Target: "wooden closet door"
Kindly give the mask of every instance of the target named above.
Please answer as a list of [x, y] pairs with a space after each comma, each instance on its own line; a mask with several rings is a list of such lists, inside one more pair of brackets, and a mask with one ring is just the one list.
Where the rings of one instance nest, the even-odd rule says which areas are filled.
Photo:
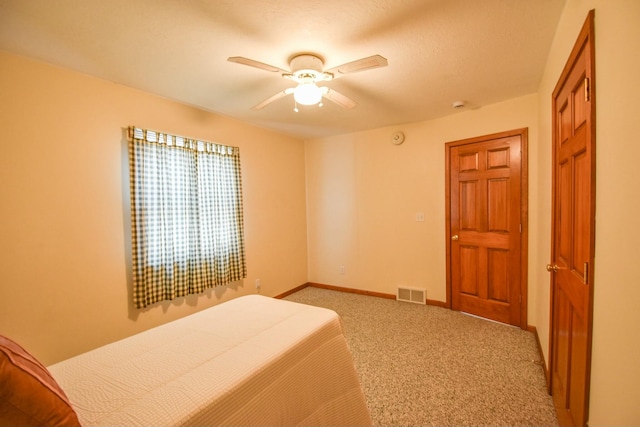
[[522, 135], [518, 132], [498, 134], [449, 144], [449, 239], [451, 296], [452, 308], [508, 324], [522, 326], [521, 259], [521, 163]]
[[552, 393], [560, 424], [581, 426], [587, 424], [588, 412], [593, 296], [593, 274], [595, 223], [595, 132], [593, 38], [593, 10], [589, 15], [553, 94], [553, 164], [552, 261], [547, 267], [551, 274], [550, 376]]

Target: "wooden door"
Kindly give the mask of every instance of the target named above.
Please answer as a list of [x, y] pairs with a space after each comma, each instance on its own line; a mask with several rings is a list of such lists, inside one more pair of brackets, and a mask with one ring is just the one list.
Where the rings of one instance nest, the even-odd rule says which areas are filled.
[[586, 425], [588, 417], [588, 406], [592, 329], [595, 191], [595, 134], [593, 10], [586, 21], [553, 94], [553, 109], [552, 244], [551, 263], [546, 267], [551, 273], [550, 371], [551, 390], [561, 425]]
[[501, 322], [526, 328], [526, 300], [523, 304], [523, 275], [526, 271], [523, 265], [522, 239], [523, 213], [521, 204], [526, 198], [526, 190], [523, 198], [523, 180], [522, 153], [526, 151], [526, 129], [459, 141], [446, 143], [448, 184], [447, 189], [447, 284], [451, 298], [451, 308]]

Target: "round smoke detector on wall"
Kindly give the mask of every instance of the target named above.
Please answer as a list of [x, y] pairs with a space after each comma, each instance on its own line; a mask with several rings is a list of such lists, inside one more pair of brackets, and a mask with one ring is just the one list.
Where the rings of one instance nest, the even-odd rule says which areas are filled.
[[402, 132], [398, 131], [393, 133], [391, 139], [392, 144], [397, 145], [399, 145], [403, 143], [405, 138], [404, 134]]

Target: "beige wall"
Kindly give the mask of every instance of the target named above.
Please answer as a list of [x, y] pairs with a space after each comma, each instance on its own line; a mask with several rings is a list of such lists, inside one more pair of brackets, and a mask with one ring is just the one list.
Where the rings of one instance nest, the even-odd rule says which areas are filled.
[[[235, 297], [255, 292], [254, 279], [261, 278], [263, 294], [273, 296], [305, 283], [307, 279], [304, 147], [301, 141], [249, 126], [236, 121], [98, 79], [0, 52], [0, 321], [0, 332], [18, 341], [48, 364]], [[122, 129], [131, 124], [240, 147], [244, 190], [245, 224], [248, 277], [241, 283], [140, 310], [133, 310], [129, 291], [130, 263], [128, 178], [126, 146]]]
[[[636, 129], [640, 116], [638, 101], [640, 97], [640, 57], [637, 52], [640, 39], [640, 2], [636, 0], [594, 1], [568, 0], [557, 30], [540, 88], [540, 138], [539, 207], [541, 244], [536, 247], [537, 262], [529, 268], [535, 271], [539, 295], [537, 311], [538, 329], [543, 344], [548, 343], [549, 313], [549, 278], [543, 267], [549, 260], [550, 244], [546, 236], [550, 236], [551, 95], [589, 10], [595, 8], [597, 145], [596, 154], [596, 241], [594, 291], [594, 310], [590, 418], [590, 425], [640, 425], [640, 343], [637, 338], [640, 325], [640, 266], [636, 241], [640, 241], [640, 229], [635, 226], [640, 200], [636, 183], [640, 182], [640, 169], [636, 160], [640, 157], [640, 143]], [[545, 353], [548, 361], [548, 350], [545, 345]]]
[[[306, 141], [307, 205], [308, 217], [309, 281], [358, 289], [394, 294], [398, 285], [426, 288], [428, 300], [446, 301], [445, 256], [445, 214], [444, 197], [445, 159], [444, 146], [446, 142], [520, 128], [529, 128], [530, 169], [536, 170], [537, 121], [538, 97], [534, 94], [478, 109], [456, 113], [441, 119], [314, 140]], [[391, 144], [391, 136], [395, 130], [402, 130], [406, 137], [405, 142], [398, 146]], [[419, 212], [425, 213], [425, 222], [416, 222], [415, 215]], [[529, 292], [530, 301], [536, 301], [535, 288]], [[340, 266], [345, 266], [345, 274], [340, 274]], [[533, 223], [533, 236], [537, 226]], [[529, 322], [535, 324], [530, 315]]]

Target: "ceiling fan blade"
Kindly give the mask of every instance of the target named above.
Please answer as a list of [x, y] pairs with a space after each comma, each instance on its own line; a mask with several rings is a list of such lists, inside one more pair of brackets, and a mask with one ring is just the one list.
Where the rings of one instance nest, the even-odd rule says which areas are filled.
[[242, 64], [257, 68], [271, 72], [277, 72], [288, 73], [287, 71], [271, 65], [254, 60], [243, 57], [228, 57], [227, 61]]
[[374, 56], [367, 57], [338, 66], [325, 71], [325, 73], [333, 74], [334, 78], [340, 77], [342, 75], [355, 72], [362, 71], [375, 68], [387, 66], [388, 64], [387, 59], [379, 55], [372, 55]]
[[279, 92], [263, 101], [253, 107], [252, 106], [252, 110], [260, 110], [262, 109], [273, 102], [283, 97], [293, 93], [294, 89], [295, 88], [288, 88], [284, 90], [280, 92]]
[[351, 109], [357, 106], [357, 102], [346, 96], [334, 90], [327, 87], [323, 87], [323, 97], [333, 102], [346, 109]]

